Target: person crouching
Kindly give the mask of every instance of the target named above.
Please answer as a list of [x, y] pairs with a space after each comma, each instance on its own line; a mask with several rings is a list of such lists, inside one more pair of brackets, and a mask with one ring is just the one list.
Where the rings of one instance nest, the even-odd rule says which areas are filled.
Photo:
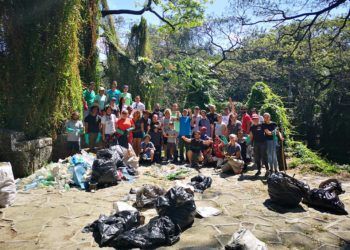
[[233, 172], [234, 174], [238, 174], [242, 173], [244, 162], [242, 159], [241, 154], [241, 147], [237, 142], [237, 136], [234, 134], [230, 134], [229, 137], [229, 142], [227, 146], [224, 163], [223, 163], [221, 168], [222, 172]]

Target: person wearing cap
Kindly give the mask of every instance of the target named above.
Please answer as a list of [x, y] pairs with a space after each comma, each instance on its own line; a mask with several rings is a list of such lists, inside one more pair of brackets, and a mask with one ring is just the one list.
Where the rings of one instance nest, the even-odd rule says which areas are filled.
[[104, 110], [105, 106], [107, 103], [107, 96], [105, 94], [105, 89], [104, 87], [100, 87], [99, 89], [99, 93], [96, 95], [95, 100], [98, 104], [99, 108], [100, 111]]
[[120, 98], [124, 98], [125, 100], [125, 105], [130, 106], [131, 106], [132, 102], [132, 97], [131, 93], [128, 92], [129, 88], [128, 85], [124, 85], [123, 87], [123, 91], [120, 95]]
[[133, 110], [138, 110], [142, 112], [145, 111], [145, 106], [141, 101], [141, 99], [139, 95], [135, 97], [135, 100], [131, 106]]
[[257, 176], [261, 174], [261, 162], [266, 168], [266, 172], [265, 174], [266, 178], [269, 174], [269, 172], [267, 158], [267, 147], [265, 134], [264, 130], [263, 125], [259, 123], [259, 117], [256, 113], [252, 115], [253, 124], [250, 128], [250, 133], [249, 137], [251, 142], [253, 142], [254, 158], [258, 171], [255, 175]]
[[99, 108], [96, 104], [90, 108], [90, 114], [84, 118], [85, 131], [84, 138], [85, 144], [91, 148], [93, 148], [97, 147], [102, 138], [102, 134], [100, 133], [101, 125], [101, 117], [97, 114], [99, 114]]
[[199, 131], [200, 127], [199, 126], [199, 122], [201, 118], [200, 111], [200, 110], [199, 106], [195, 106], [194, 109], [194, 115], [193, 113], [191, 122], [192, 132], [197, 131]]
[[71, 119], [66, 122], [65, 126], [67, 134], [67, 138], [69, 154], [72, 155], [78, 153], [80, 150], [80, 135], [84, 133], [84, 127], [82, 121], [79, 120], [79, 112], [76, 111], [71, 114]]
[[117, 81], [113, 81], [111, 85], [111, 90], [110, 88], [107, 92], [107, 98], [109, 103], [113, 98], [116, 98], [112, 100], [115, 100], [115, 104], [118, 105], [119, 103], [120, 96], [121, 92], [117, 89]]
[[95, 85], [94, 81], [89, 84], [89, 88], [83, 92], [83, 98], [85, 101], [87, 106], [87, 110], [84, 111], [84, 117], [85, 117], [89, 114], [90, 110], [89, 110], [93, 105], [95, 100], [95, 96], [96, 96], [94, 91]]
[[141, 150], [140, 159], [147, 160], [153, 162], [154, 158], [155, 147], [151, 141], [151, 136], [148, 134], [146, 134], [143, 139], [142, 143], [141, 144]]
[[[119, 117], [120, 113], [119, 108], [116, 104], [116, 99], [117, 98], [113, 97], [112, 98], [110, 101], [108, 106], [111, 108], [112, 112], [112, 114], [113, 114], [117, 117]], [[105, 108], [107, 106], [106, 104]]]
[[192, 167], [197, 167], [199, 162], [202, 162], [204, 158], [202, 152], [203, 147], [205, 146], [209, 146], [212, 144], [212, 140], [203, 141], [200, 137], [200, 132], [195, 130], [194, 134], [194, 138], [188, 138], [184, 136], [180, 137], [185, 143], [189, 144], [189, 149], [187, 153], [187, 157], [190, 163], [191, 168]]

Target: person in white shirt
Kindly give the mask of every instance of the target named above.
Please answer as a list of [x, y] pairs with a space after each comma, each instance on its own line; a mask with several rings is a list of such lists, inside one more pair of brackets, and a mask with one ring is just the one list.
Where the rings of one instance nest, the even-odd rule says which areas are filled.
[[225, 107], [224, 109], [224, 113], [222, 115], [222, 122], [226, 125], [228, 125], [229, 121], [230, 111], [229, 107]]
[[136, 96], [135, 98], [135, 102], [133, 103], [131, 107], [132, 107], [133, 110], [138, 110], [142, 112], [145, 110], [145, 106], [141, 101], [141, 100], [140, 96]]
[[116, 124], [117, 120], [116, 116], [112, 113], [112, 110], [110, 106], [108, 104], [105, 109], [106, 115], [102, 117], [101, 121], [102, 127], [102, 140], [108, 145], [114, 141], [114, 135], [116, 131]]
[[100, 111], [104, 110], [107, 100], [107, 96], [105, 95], [105, 91], [104, 87], [100, 87], [99, 90], [99, 94], [95, 96], [95, 101], [98, 102], [99, 108]]
[[192, 116], [191, 122], [192, 132], [199, 131], [200, 129], [199, 125], [199, 121], [201, 120], [200, 110], [199, 106], [195, 106], [194, 110], [194, 114]]

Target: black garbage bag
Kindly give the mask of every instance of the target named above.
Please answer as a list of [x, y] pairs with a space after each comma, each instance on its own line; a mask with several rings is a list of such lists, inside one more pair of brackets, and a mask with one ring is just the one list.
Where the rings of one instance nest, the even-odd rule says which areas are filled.
[[192, 225], [196, 212], [196, 205], [195, 205], [193, 193], [187, 190], [182, 187], [173, 187], [163, 196], [159, 197], [156, 202], [156, 210], [160, 216], [168, 216], [176, 224], [180, 226], [181, 230], [185, 229]]
[[191, 185], [194, 187], [194, 191], [197, 192], [203, 193], [203, 191], [210, 187], [212, 183], [212, 179], [211, 177], [207, 177], [200, 175], [191, 178], [191, 183], [188, 184]]
[[179, 240], [181, 231], [179, 227], [173, 223], [169, 217], [165, 216], [161, 216], [152, 218], [148, 224], [138, 228], [120, 234], [117, 238], [113, 239], [112, 246], [118, 249], [123, 249], [138, 248], [145, 249], [154, 248], [162, 246], [169, 246], [173, 244]]
[[87, 226], [81, 231], [85, 233], [89, 232], [93, 232], [93, 237], [100, 247], [108, 246], [113, 247], [114, 242], [112, 241], [116, 238], [122, 233], [126, 231], [130, 230], [142, 224], [143, 220], [139, 212], [137, 211], [122, 211], [110, 216], [100, 215], [99, 219], [95, 221], [91, 224]]
[[121, 158], [117, 151], [112, 149], [113, 148], [108, 148], [106, 149], [102, 149], [97, 151], [96, 154], [96, 158], [99, 159], [109, 160], [116, 161], [121, 160]]
[[326, 189], [312, 189], [308, 194], [308, 196], [303, 199], [303, 203], [304, 203], [311, 207], [324, 209], [326, 211], [333, 212], [331, 213], [342, 215], [346, 215], [348, 214], [343, 203], [340, 200], [335, 190], [332, 192]]
[[268, 191], [271, 201], [281, 206], [292, 208], [297, 206], [301, 202], [302, 198], [307, 196], [309, 190], [310, 190], [308, 185], [286, 174], [279, 172], [280, 173], [275, 173], [269, 176], [267, 180], [268, 186]]
[[144, 185], [139, 189], [137, 190], [136, 194], [136, 198], [135, 207], [140, 208], [150, 207], [154, 207], [157, 199], [160, 196], [164, 195], [166, 192], [164, 189], [158, 186], [152, 185], [146, 185], [148, 184]]
[[91, 178], [91, 183], [93, 183], [99, 185], [116, 185], [118, 181], [118, 171], [116, 162], [112, 160], [98, 159], [97, 159], [93, 162]]
[[345, 192], [342, 188], [341, 183], [336, 179], [329, 179], [320, 183], [319, 188], [326, 190], [330, 192], [334, 192], [338, 195], [345, 193]]

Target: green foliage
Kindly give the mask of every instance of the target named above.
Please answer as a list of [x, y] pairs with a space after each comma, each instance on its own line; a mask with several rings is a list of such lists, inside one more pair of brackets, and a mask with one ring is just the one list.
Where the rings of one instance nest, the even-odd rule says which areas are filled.
[[128, 45], [127, 50], [129, 56], [135, 60], [137, 60], [139, 56], [140, 57], [147, 57], [151, 58], [151, 50], [149, 44], [149, 40], [147, 23], [145, 18], [141, 17], [140, 25], [136, 25], [136, 24], [132, 27]]
[[29, 1], [19, 0], [1, 1], [1, 26], [3, 30], [4, 37], [0, 37], [6, 46], [4, 53], [4, 64], [6, 68], [6, 74], [2, 75], [1, 94], [1, 109], [5, 110], [1, 119], [4, 127], [25, 132], [26, 136], [31, 138], [43, 135], [55, 135], [56, 131], [60, 128], [65, 120], [73, 110], [81, 110], [81, 99], [82, 93], [79, 72], [79, 32], [81, 21], [80, 11], [82, 6], [80, 0], [48, 1], [44, 3], [38, 0]]
[[270, 113], [272, 121], [276, 122], [280, 128], [282, 128], [284, 135], [288, 141], [290, 136], [291, 130], [291, 125], [288, 118], [287, 113], [281, 98], [272, 92], [268, 85], [262, 82], [258, 82], [253, 85], [247, 102], [247, 106], [249, 109], [256, 108], [260, 111], [261, 115], [265, 112]]
[[306, 170], [311, 170], [317, 172], [321, 172], [327, 174], [332, 174], [339, 173], [340, 169], [336, 166], [328, 162], [323, 159], [317, 154], [308, 148], [304, 144], [300, 142], [292, 141], [290, 146], [291, 146], [292, 151], [293, 155], [292, 162], [288, 165], [293, 168], [298, 166], [302, 166]]

